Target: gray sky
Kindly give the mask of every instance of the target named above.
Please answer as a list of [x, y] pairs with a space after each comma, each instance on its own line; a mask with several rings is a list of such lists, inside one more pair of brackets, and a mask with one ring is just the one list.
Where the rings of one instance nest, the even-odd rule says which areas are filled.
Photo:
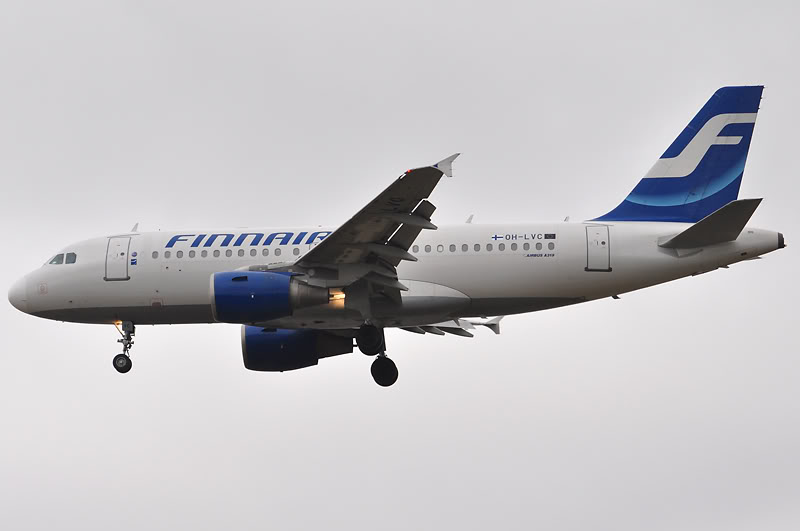
[[110, 366], [117, 334], [112, 328], [41, 321], [0, 304], [0, 520], [7, 529], [281, 529], [340, 528], [354, 529], [779, 530], [800, 528], [800, 345], [797, 328], [797, 218], [798, 8], [794, 2], [604, 2], [595, 6], [572, 3], [366, 2], [38, 2], [5, 0], [0, 6], [0, 219], [6, 229], [0, 264], [5, 286], [72, 241], [129, 229], [137, 221], [143, 230], [222, 225], [339, 224], [403, 171], [461, 151], [453, 179], [443, 181], [434, 194], [437, 224], [460, 223], [473, 212], [478, 222], [577, 220], [603, 214], [623, 198], [716, 88], [730, 84], [767, 85], [740, 197], [766, 197], [751, 223], [785, 233], [789, 248], [760, 260], [609, 300], [506, 319], [500, 337], [485, 331], [472, 340], [391, 332], [387, 339], [401, 377], [392, 389], [377, 388], [369, 374], [370, 359], [356, 352], [292, 374], [257, 374], [243, 369], [236, 325], [139, 327], [132, 373], [122, 377]]

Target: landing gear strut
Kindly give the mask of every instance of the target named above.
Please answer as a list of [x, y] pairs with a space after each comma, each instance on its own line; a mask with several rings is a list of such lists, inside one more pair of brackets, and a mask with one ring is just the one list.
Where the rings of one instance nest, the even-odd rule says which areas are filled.
[[130, 350], [134, 342], [132, 338], [135, 334], [135, 327], [133, 323], [129, 321], [123, 321], [121, 331], [115, 322], [115, 326], [122, 336], [122, 338], [117, 340], [117, 342], [122, 344], [123, 352], [117, 355], [113, 358], [113, 367], [120, 373], [127, 373], [132, 367], [132, 362], [130, 358]]
[[395, 363], [391, 359], [387, 357], [385, 353], [381, 352], [375, 359], [371, 367], [371, 372], [374, 379], [377, 384], [383, 387], [388, 387], [394, 384], [398, 378], [398, 370]]

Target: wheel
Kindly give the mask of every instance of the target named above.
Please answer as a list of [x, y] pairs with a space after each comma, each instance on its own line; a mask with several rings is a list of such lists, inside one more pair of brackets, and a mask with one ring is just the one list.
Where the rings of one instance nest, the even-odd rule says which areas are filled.
[[384, 342], [383, 331], [374, 325], [363, 325], [358, 331], [356, 335], [356, 342], [361, 352], [367, 355], [372, 356], [377, 354], [384, 350]]
[[132, 362], [128, 355], [122, 354], [117, 354], [113, 359], [113, 365], [116, 370], [120, 373], [127, 373], [132, 367]]
[[383, 354], [375, 359], [371, 367], [371, 371], [373, 378], [377, 384], [383, 387], [388, 387], [394, 384], [398, 378], [398, 370], [395, 363]]

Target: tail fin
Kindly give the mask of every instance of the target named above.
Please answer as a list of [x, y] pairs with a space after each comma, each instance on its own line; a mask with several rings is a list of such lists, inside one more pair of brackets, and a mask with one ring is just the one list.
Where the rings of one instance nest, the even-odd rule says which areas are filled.
[[719, 88], [622, 203], [595, 221], [653, 221], [696, 222], [737, 198], [761, 97], [763, 86], [742, 86]]

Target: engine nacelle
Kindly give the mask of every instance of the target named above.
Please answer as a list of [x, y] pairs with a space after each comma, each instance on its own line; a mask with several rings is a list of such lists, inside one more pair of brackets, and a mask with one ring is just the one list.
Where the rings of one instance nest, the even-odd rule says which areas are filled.
[[290, 273], [268, 272], [234, 271], [213, 274], [211, 278], [210, 294], [213, 316], [218, 322], [235, 323], [259, 323], [291, 315], [295, 309], [329, 303], [329, 289], [303, 283]]
[[299, 329], [294, 330], [282, 329], [266, 329], [255, 326], [243, 326], [241, 338], [243, 360], [246, 368], [255, 371], [288, 371], [317, 365], [318, 359], [353, 352], [353, 342], [351, 337], [343, 337], [319, 330]]

